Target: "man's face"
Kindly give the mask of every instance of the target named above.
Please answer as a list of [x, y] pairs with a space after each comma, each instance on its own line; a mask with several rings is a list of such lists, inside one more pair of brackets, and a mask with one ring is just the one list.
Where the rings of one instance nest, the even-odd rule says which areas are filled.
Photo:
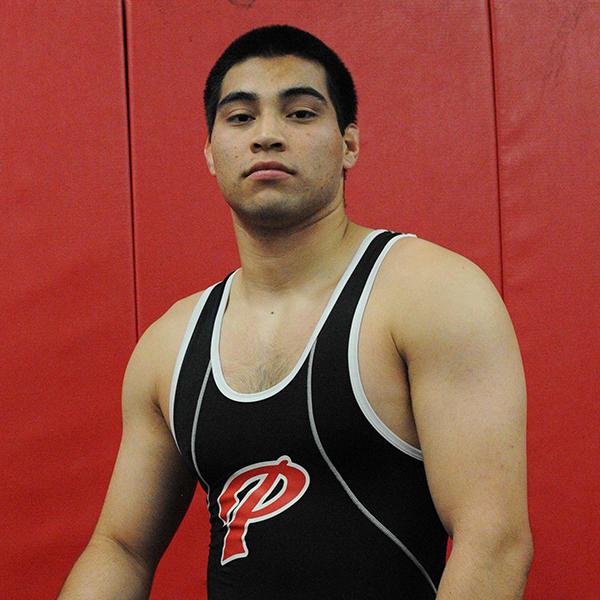
[[[239, 218], [255, 226], [278, 228], [299, 224], [343, 200], [342, 172], [353, 166], [358, 156], [358, 128], [350, 124], [343, 137], [340, 132], [334, 107], [327, 90], [325, 69], [317, 63], [293, 56], [273, 58], [251, 58], [232, 66], [223, 80], [211, 141], [207, 141], [205, 153], [210, 173], [215, 175], [224, 197]], [[275, 161], [279, 165], [259, 165]]]

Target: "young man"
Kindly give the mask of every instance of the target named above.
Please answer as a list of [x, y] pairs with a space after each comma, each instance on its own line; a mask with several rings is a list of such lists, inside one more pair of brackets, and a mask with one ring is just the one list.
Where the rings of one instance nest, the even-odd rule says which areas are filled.
[[[468, 259], [416, 236], [369, 229], [349, 221], [344, 210], [343, 180], [358, 158], [359, 136], [353, 80], [337, 55], [310, 34], [284, 25], [253, 30], [235, 41], [215, 64], [206, 82], [205, 101], [209, 134], [205, 149], [206, 161], [231, 209], [242, 268], [206, 290], [177, 302], [142, 335], [129, 361], [123, 384], [123, 439], [105, 503], [92, 538], [67, 579], [60, 598], [147, 598], [157, 564], [188, 506], [198, 480], [207, 493], [212, 524], [207, 586], [210, 599], [366, 599], [513, 600], [521, 598], [532, 554], [526, 499], [525, 436], [525, 384], [518, 344], [504, 304], [486, 274]], [[447, 534], [453, 537], [453, 551], [445, 566]]]

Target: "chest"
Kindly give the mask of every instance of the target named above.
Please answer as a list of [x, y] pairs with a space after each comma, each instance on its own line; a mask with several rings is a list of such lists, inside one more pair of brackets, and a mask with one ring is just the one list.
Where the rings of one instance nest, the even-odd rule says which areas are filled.
[[224, 378], [233, 389], [242, 393], [260, 392], [274, 386], [291, 372], [301, 357], [317, 325], [323, 309], [322, 304], [313, 302], [281, 310], [251, 311], [242, 306], [228, 308], [221, 322], [219, 346], [219, 355]]
[[[253, 313], [240, 306], [230, 306], [221, 319], [218, 349], [223, 377], [229, 386], [239, 393], [254, 393], [264, 391], [276, 385], [300, 366], [319, 327], [326, 301], [303, 304], [280, 311], [266, 311], [262, 314]], [[379, 296], [374, 289], [362, 315], [362, 321], [357, 342], [348, 346], [339, 348], [340, 360], [349, 360], [352, 367], [358, 371], [360, 383], [369, 402], [379, 418], [397, 435], [409, 443], [418, 447], [418, 439], [410, 402], [410, 391], [407, 367], [396, 350], [383, 318]]]

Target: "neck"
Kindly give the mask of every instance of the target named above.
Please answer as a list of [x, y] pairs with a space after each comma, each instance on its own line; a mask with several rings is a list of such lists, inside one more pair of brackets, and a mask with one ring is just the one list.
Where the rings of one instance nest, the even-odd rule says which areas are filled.
[[351, 222], [345, 213], [342, 202], [324, 216], [317, 216], [310, 222], [279, 230], [261, 230], [247, 226], [234, 214], [234, 226], [242, 268], [236, 277], [241, 292], [249, 298], [275, 294], [283, 296], [300, 290], [319, 289], [335, 285], [359, 243], [369, 230]]

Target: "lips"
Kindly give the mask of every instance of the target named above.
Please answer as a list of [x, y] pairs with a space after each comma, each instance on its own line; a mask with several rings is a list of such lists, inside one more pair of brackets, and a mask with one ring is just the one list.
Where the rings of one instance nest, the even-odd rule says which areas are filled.
[[294, 171], [285, 165], [281, 163], [273, 161], [268, 161], [266, 162], [261, 162], [255, 163], [246, 173], [246, 177], [258, 171], [277, 171], [282, 172], [293, 175]]

